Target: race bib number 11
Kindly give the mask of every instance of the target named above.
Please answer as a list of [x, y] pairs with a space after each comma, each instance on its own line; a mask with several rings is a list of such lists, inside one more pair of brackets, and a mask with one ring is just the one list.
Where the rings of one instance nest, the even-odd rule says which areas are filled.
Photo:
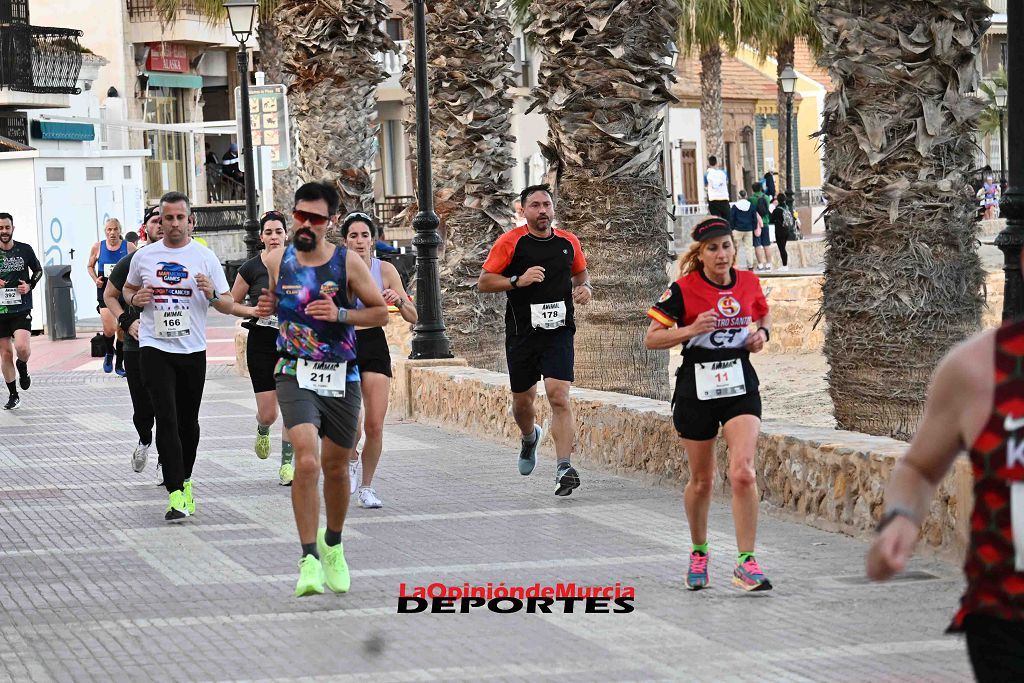
[[742, 395], [746, 393], [744, 370], [740, 358], [724, 361], [716, 361], [708, 363], [697, 363], [695, 367], [695, 375], [697, 395], [699, 400], [709, 400]]

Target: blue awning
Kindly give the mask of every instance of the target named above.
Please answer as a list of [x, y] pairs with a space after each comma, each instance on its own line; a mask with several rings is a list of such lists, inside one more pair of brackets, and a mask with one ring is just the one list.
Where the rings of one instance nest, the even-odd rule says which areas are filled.
[[93, 124], [31, 120], [31, 133], [33, 138], [48, 140], [73, 141], [91, 141], [95, 139], [95, 130]]
[[184, 88], [182, 89], [201, 89], [203, 86], [203, 77], [198, 75], [145, 71], [144, 74], [148, 79], [148, 87]]

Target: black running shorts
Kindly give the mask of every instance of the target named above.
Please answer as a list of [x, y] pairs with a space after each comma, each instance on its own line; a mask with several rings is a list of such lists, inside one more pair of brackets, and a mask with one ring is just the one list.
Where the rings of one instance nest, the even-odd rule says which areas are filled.
[[16, 330], [25, 330], [31, 332], [31, 313], [19, 313], [17, 314], [0, 314], [0, 338], [6, 338], [13, 337]]
[[276, 345], [278, 330], [272, 327], [261, 327], [255, 326], [250, 329], [247, 337], [246, 354], [246, 363], [254, 393], [259, 393], [277, 390], [274, 375], [275, 366], [278, 360]]
[[677, 397], [673, 399], [673, 423], [681, 438], [700, 441], [713, 439], [718, 435], [719, 427], [733, 418], [742, 415], [753, 415], [760, 419], [762, 410], [761, 398], [758, 389], [753, 389], [741, 396], [707, 400], [700, 400], [696, 398], [683, 398]]
[[564, 327], [555, 331], [547, 332], [537, 331], [525, 336], [506, 336], [506, 357], [512, 393], [525, 392], [532, 388], [542, 377], [572, 382], [574, 378], [574, 331]]
[[966, 633], [967, 649], [976, 680], [980, 683], [1013, 682], [1024, 680], [1024, 659], [1020, 652], [1020, 643], [1024, 633], [1024, 622], [1006, 620], [980, 614], [970, 614], [964, 620], [963, 629]]
[[372, 372], [392, 377], [391, 359], [390, 351], [384, 330], [381, 326], [363, 329], [356, 329], [356, 336], [357, 346], [356, 350], [357, 356], [356, 362], [361, 373]]

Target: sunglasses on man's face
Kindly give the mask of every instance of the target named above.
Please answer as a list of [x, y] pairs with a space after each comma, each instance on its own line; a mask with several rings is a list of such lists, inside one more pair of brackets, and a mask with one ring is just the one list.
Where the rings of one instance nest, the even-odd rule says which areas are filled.
[[296, 222], [300, 224], [308, 224], [315, 227], [323, 226], [329, 222], [330, 218], [331, 217], [296, 209], [293, 213], [293, 217]]

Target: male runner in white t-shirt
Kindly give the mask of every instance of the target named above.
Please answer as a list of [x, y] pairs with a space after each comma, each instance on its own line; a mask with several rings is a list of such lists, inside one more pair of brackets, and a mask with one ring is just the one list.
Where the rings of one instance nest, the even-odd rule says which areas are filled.
[[175, 522], [186, 518], [195, 512], [191, 478], [199, 441], [199, 414], [206, 373], [206, 324], [208, 309], [211, 305], [223, 313], [230, 314], [233, 302], [222, 266], [212, 251], [190, 238], [192, 217], [189, 200], [183, 193], [170, 192], [160, 200], [163, 239], [138, 252], [131, 263], [124, 290], [125, 302], [142, 310], [139, 329], [140, 363], [156, 416], [156, 440], [169, 498], [164, 520]]

